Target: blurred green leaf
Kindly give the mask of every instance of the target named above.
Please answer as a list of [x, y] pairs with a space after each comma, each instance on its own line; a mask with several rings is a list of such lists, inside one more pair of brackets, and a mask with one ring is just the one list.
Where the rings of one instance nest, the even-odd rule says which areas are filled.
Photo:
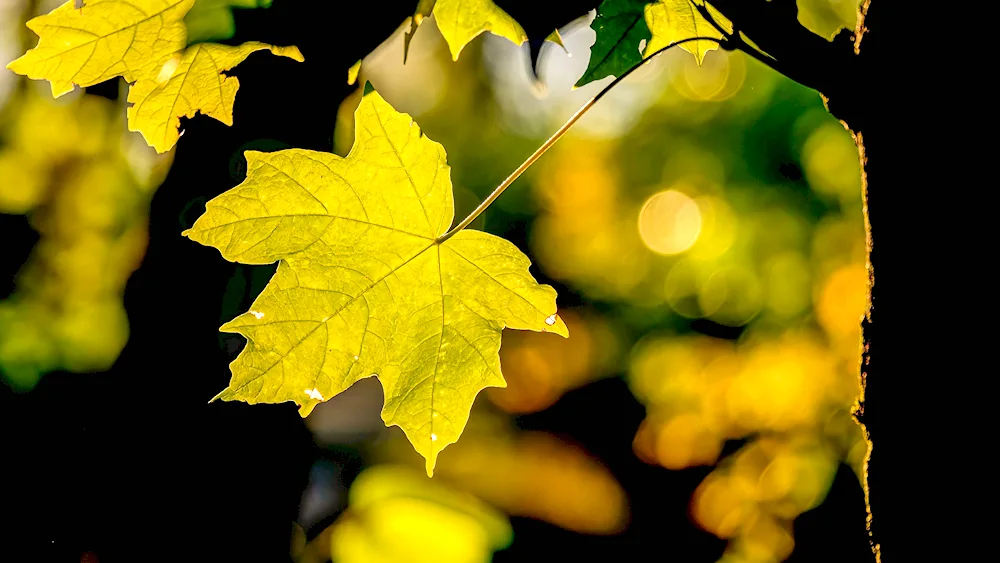
[[232, 38], [235, 32], [235, 23], [232, 8], [246, 9], [270, 7], [272, 0], [197, 0], [194, 5], [185, 16], [184, 22], [187, 27], [187, 40], [189, 45], [201, 42], [223, 40]]

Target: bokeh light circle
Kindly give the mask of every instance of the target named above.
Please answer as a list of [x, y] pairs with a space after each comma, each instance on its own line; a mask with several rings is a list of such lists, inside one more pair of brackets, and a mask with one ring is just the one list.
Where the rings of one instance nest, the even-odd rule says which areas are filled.
[[702, 221], [701, 213], [697, 203], [687, 195], [677, 190], [666, 190], [653, 195], [643, 205], [639, 214], [639, 233], [645, 245], [654, 252], [666, 255], [678, 254], [687, 250], [696, 242], [701, 231]]

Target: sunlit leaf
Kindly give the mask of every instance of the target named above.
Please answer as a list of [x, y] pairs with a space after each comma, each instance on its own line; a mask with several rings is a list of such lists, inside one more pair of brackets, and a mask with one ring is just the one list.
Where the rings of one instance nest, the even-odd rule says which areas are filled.
[[38, 45], [19, 58], [7, 65], [9, 69], [33, 79], [44, 79], [50, 81], [53, 95], [57, 97], [70, 92], [75, 85], [87, 87], [121, 75], [129, 82], [155, 78], [164, 63], [186, 46], [186, 34], [182, 19], [195, 0], [90, 0], [81, 8], [75, 8], [75, 0], [69, 0], [48, 14], [34, 18], [26, 26], [40, 37]]
[[[672, 43], [685, 39], [696, 37], [705, 37], [722, 38], [722, 33], [701, 15], [691, 0], [659, 0], [646, 6], [645, 11], [645, 19], [652, 36], [642, 56], [647, 57]], [[693, 54], [700, 65], [707, 52], [718, 48], [718, 43], [711, 41], [693, 41], [679, 47]], [[724, 29], [731, 30], [732, 24], [710, 5], [706, 4], [708, 11]]]
[[522, 27], [491, 0], [436, 0], [433, 7], [433, 14], [442, 35], [448, 44], [453, 59], [457, 60], [465, 46], [482, 33], [488, 31], [495, 35], [505, 38], [519, 45], [528, 40], [527, 36]]
[[409, 116], [396, 111], [373, 91], [364, 97], [356, 113], [356, 141], [348, 157], [297, 149], [269, 153], [247, 151], [248, 171], [245, 182], [209, 202], [205, 214], [185, 234], [197, 242], [218, 248], [226, 259], [249, 264], [280, 262], [275, 276], [247, 312], [221, 327], [223, 331], [243, 334], [250, 342], [232, 365], [233, 381], [217, 398], [255, 403], [295, 401], [305, 416], [316, 404], [341, 392], [361, 378], [377, 375], [385, 391], [384, 422], [400, 426], [432, 472], [438, 452], [459, 438], [475, 397], [483, 388], [504, 386], [498, 354], [503, 327], [567, 334], [566, 326], [556, 314], [555, 290], [536, 283], [528, 272], [529, 261], [511, 242], [482, 232], [463, 230], [443, 243], [436, 240], [452, 224], [454, 209], [450, 172], [443, 147], [425, 137]]
[[598, 8], [596, 16], [591, 25], [596, 33], [596, 40], [591, 49], [590, 63], [584, 74], [575, 85], [579, 87], [607, 76], [619, 76], [630, 68], [641, 62], [643, 57], [640, 50], [652, 38], [645, 19], [646, 0], [605, 0]]
[[138, 82], [130, 88], [128, 101], [134, 104], [128, 108], [129, 130], [140, 132], [150, 146], [162, 153], [174, 146], [179, 138], [180, 117], [191, 117], [200, 112], [228, 125], [233, 123], [233, 107], [239, 84], [238, 78], [223, 74], [240, 63], [255, 51], [265, 50], [300, 62], [304, 59], [296, 47], [277, 47], [257, 42], [249, 42], [237, 47], [212, 43], [201, 43], [188, 48], [165, 67], [174, 71], [159, 83], [144, 81]]
[[[268, 48], [274, 53], [301, 61], [301, 55], [296, 47], [273, 47], [257, 43], [249, 43], [239, 47], [200, 44], [185, 50], [187, 39], [183, 19], [195, 0], [89, 0], [82, 8], [75, 8], [74, 0], [70, 0], [48, 14], [30, 20], [26, 25], [40, 37], [38, 45], [7, 65], [13, 71], [31, 78], [50, 80], [53, 95], [57, 97], [70, 92], [76, 86], [87, 87], [121, 75], [131, 84], [128, 100], [142, 107], [129, 109], [129, 129], [141, 131], [148, 142], [160, 152], [168, 150], [176, 143], [178, 118], [202, 112], [230, 125], [234, 95], [239, 83], [233, 78], [220, 77], [220, 73], [233, 67], [253, 51]], [[220, 57], [219, 61], [210, 60], [212, 56]]]

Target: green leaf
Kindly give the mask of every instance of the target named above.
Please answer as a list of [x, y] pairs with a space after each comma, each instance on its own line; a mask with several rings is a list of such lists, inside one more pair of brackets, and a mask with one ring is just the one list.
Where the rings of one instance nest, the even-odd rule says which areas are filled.
[[386, 396], [382, 416], [386, 424], [400, 426], [432, 472], [438, 453], [461, 435], [476, 395], [485, 387], [505, 387], [498, 356], [503, 327], [567, 334], [566, 326], [556, 314], [555, 291], [531, 278], [528, 258], [506, 239], [466, 229], [443, 242], [437, 240], [452, 225], [454, 210], [450, 171], [443, 146], [428, 139], [407, 114], [398, 113], [374, 91], [364, 96], [355, 114], [357, 138], [348, 157], [297, 149], [266, 153], [247, 151], [248, 171], [246, 181], [209, 202], [205, 213], [185, 235], [200, 243], [218, 248], [226, 259], [254, 265], [280, 261], [275, 275], [248, 312], [225, 324], [221, 330], [245, 335], [249, 343], [232, 365], [231, 385], [216, 398], [257, 403], [297, 402], [304, 417], [318, 403], [340, 393], [360, 379], [377, 374]]
[[[644, 58], [675, 42], [695, 37], [711, 37], [720, 39], [724, 36], [707, 20], [699, 12], [690, 0], [660, 0], [645, 6], [645, 19], [653, 37], [648, 43], [643, 54]], [[707, 52], [718, 48], [718, 43], [711, 41], [694, 41], [679, 46], [694, 55], [697, 63], [701, 64]], [[706, 4], [708, 11], [719, 24], [730, 33], [732, 32], [732, 23], [710, 5]]]
[[187, 41], [189, 45], [201, 42], [223, 40], [232, 38], [235, 32], [235, 25], [232, 8], [248, 9], [269, 7], [272, 0], [196, 0], [195, 4], [188, 12], [184, 18], [184, 22], [187, 28]]
[[619, 76], [642, 61], [643, 56], [639, 49], [651, 40], [651, 33], [646, 23], [644, 9], [647, 0], [604, 0], [598, 8], [597, 15], [591, 25], [596, 33], [596, 40], [591, 50], [590, 64], [584, 74], [575, 85], [579, 87], [607, 76]]

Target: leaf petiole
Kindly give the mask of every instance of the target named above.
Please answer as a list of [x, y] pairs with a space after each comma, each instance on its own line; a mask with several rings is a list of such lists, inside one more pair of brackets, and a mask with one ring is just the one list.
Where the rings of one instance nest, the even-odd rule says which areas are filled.
[[706, 40], [722, 44], [724, 39], [709, 37], [693, 37], [674, 42], [656, 51], [617, 77], [581, 107], [556, 131], [496, 188], [489, 195], [484, 201], [456, 226], [435, 240], [440, 244], [447, 240], [465, 228], [493, 203], [503, 192], [565, 134], [581, 117], [614, 87], [643, 65], [665, 51], [692, 41]]

